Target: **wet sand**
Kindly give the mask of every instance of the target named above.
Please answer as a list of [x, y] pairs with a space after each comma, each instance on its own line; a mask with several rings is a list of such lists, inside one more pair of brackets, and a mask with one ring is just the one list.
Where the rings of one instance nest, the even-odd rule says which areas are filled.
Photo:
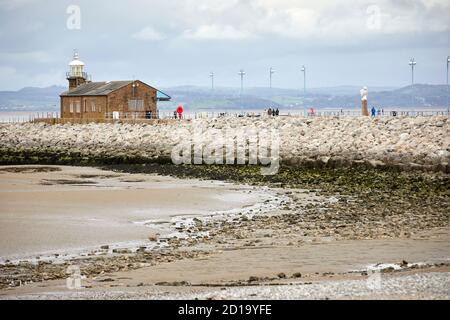
[[[5, 234], [0, 235], [1, 249], [15, 254], [45, 249], [74, 251], [73, 243], [84, 248], [92, 245], [98, 250], [91, 255], [61, 262], [34, 261], [21, 263], [11, 262], [0, 264], [1, 286], [0, 299], [167, 299], [234, 299], [254, 299], [395, 298], [450, 299], [450, 229], [446, 213], [432, 207], [414, 213], [407, 205], [390, 217], [367, 209], [367, 199], [359, 205], [353, 197], [344, 198], [338, 194], [322, 193], [298, 188], [254, 187], [217, 182], [179, 179], [146, 174], [131, 174], [87, 168], [34, 166], [30, 167], [0, 167], [0, 199], [2, 204], [0, 227]], [[169, 232], [167, 226], [185, 219], [192, 221], [177, 228], [189, 237], [168, 236], [166, 240], [154, 241], [159, 245], [168, 244], [156, 250], [149, 245], [148, 233]], [[119, 254], [98, 248], [102, 244], [110, 244], [123, 241], [142, 241], [147, 245], [140, 251], [127, 251]], [[67, 267], [77, 265], [83, 275], [82, 288], [73, 290], [66, 287]], [[374, 292], [368, 285], [368, 271], [381, 270], [384, 288]], [[261, 212], [254, 206], [276, 199]]]
[[169, 223], [176, 217], [193, 215], [200, 216], [214, 212], [250, 206], [260, 201], [265, 194], [256, 191], [248, 193], [251, 189], [223, 183], [214, 183], [195, 180], [183, 180], [162, 176], [118, 173], [93, 168], [77, 167], [28, 166], [28, 171], [26, 166], [14, 171], [12, 167], [0, 167], [0, 258], [24, 257], [43, 253], [76, 250], [114, 243], [148, 241], [149, 235], [157, 232], [164, 236], [164, 231], [155, 226], [149, 227], [138, 222], [150, 220]]
[[353, 240], [318, 243], [300, 246], [264, 246], [253, 248], [236, 248], [222, 251], [207, 257], [180, 261], [114, 274], [118, 278], [125, 277], [130, 278], [131, 284], [140, 282], [152, 284], [160, 282], [179, 282], [186, 281], [196, 285], [216, 283], [221, 284], [237, 281], [246, 281], [251, 277], [266, 278], [276, 277], [281, 272], [288, 276], [298, 273], [304, 274], [327, 273], [345, 273], [350, 271], [365, 270], [374, 266], [379, 263], [388, 264], [399, 263], [404, 260], [417, 263], [422, 262], [450, 262], [450, 230], [441, 230], [436, 238], [423, 240], [404, 239], [388, 240]]
[[[329, 298], [340, 299], [346, 298], [361, 299], [447, 299], [450, 295], [450, 266], [448, 257], [450, 242], [450, 233], [448, 229], [422, 233], [427, 239], [366, 240], [344, 241], [304, 245], [300, 247], [263, 247], [220, 251], [204, 257], [170, 262], [123, 272], [108, 273], [82, 281], [83, 288], [76, 290], [67, 289], [65, 280], [49, 281], [8, 289], [0, 293], [0, 298], [15, 299], [224, 299], [321, 299]], [[381, 270], [379, 287], [373, 287], [367, 274], [371, 270]], [[402, 266], [405, 260], [410, 261]]]

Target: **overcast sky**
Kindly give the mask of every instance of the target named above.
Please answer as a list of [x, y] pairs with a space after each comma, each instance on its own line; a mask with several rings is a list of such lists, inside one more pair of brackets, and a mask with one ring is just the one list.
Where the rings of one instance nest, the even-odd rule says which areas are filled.
[[296, 89], [304, 84], [300, 68], [304, 64], [307, 68], [307, 86], [320, 87], [341, 85], [398, 86], [409, 85], [412, 73], [407, 63], [412, 56], [417, 60], [416, 83], [445, 83], [446, 69], [446, 58], [450, 53], [450, 0], [316, 0], [312, 1], [292, 0], [146, 0], [115, 1], [91, 0], [66, 1], [58, 0], [0, 0], [0, 90], [10, 90], [30, 86], [66, 85], [65, 72], [76, 47], [94, 81], [111, 80], [140, 79], [156, 87], [183, 85], [210, 86], [209, 72], [214, 70], [216, 86], [238, 87], [240, 82], [237, 72], [242, 68], [246, 71], [245, 86], [268, 86], [269, 67], [275, 67], [273, 86]]

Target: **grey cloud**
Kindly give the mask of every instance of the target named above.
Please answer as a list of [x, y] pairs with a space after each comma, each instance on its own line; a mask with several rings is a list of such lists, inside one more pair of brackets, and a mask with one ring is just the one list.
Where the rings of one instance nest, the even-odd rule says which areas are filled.
[[[309, 67], [309, 85], [316, 86], [348, 84], [391, 85], [409, 84], [409, 70], [405, 65], [410, 56], [415, 56], [419, 63], [417, 67], [417, 81], [441, 84], [445, 65], [437, 58], [450, 55], [450, 36], [449, 32], [450, 1], [432, 0], [324, 1], [255, 0], [239, 1], [184, 0], [161, 1], [74, 1], [10, 0], [0, 2], [0, 70], [6, 70], [0, 77], [0, 90], [56, 81], [65, 85], [64, 74], [73, 49], [77, 48], [89, 71], [97, 80], [130, 79], [133, 75], [157, 86], [168, 86], [184, 84], [209, 85], [208, 72], [214, 70], [217, 76], [217, 85], [239, 86], [237, 72], [241, 67], [247, 70], [246, 85], [267, 86], [267, 69], [271, 66], [278, 68], [273, 82], [276, 86], [296, 88], [301, 78], [296, 67], [306, 63]], [[81, 30], [67, 30], [67, 5], [79, 5], [81, 10]], [[381, 30], [368, 30], [367, 25], [367, 6], [377, 4], [381, 11]]]

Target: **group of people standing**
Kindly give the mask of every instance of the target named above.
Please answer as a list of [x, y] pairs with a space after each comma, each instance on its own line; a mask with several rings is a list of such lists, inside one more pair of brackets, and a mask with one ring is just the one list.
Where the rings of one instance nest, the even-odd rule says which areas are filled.
[[279, 110], [277, 107], [276, 109], [268, 108], [267, 111], [268, 116], [274, 116], [272, 117], [279, 116]]
[[[378, 110], [374, 107], [372, 107], [371, 111], [371, 115], [372, 117], [379, 116], [384, 114], [384, 109], [378, 109]], [[395, 115], [393, 116], [396, 116], [396, 112]]]

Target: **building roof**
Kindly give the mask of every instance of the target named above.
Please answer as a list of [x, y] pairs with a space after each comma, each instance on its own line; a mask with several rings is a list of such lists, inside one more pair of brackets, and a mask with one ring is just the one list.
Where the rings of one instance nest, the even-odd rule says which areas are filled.
[[170, 101], [171, 97], [165, 93], [159, 90], [157, 90], [157, 100], [160, 101]]
[[77, 51], [74, 52], [74, 57], [72, 61], [69, 64], [69, 66], [84, 66], [85, 64], [81, 61], [79, 60], [79, 56]]
[[100, 96], [107, 95], [112, 92], [116, 90], [133, 82], [134, 81], [111, 81], [107, 82], [91, 82], [83, 84], [69, 91], [63, 92], [60, 96]]
[[69, 66], [83, 66], [85, 65], [84, 62], [81, 61], [77, 59], [74, 60], [69, 63]]
[[[119, 81], [97, 82], [89, 82], [81, 85], [69, 91], [64, 92], [59, 96], [104, 96], [116, 90], [121, 88], [134, 82], [135, 81]], [[158, 89], [154, 88], [157, 92], [156, 96], [158, 101], [170, 101], [171, 97]]]

